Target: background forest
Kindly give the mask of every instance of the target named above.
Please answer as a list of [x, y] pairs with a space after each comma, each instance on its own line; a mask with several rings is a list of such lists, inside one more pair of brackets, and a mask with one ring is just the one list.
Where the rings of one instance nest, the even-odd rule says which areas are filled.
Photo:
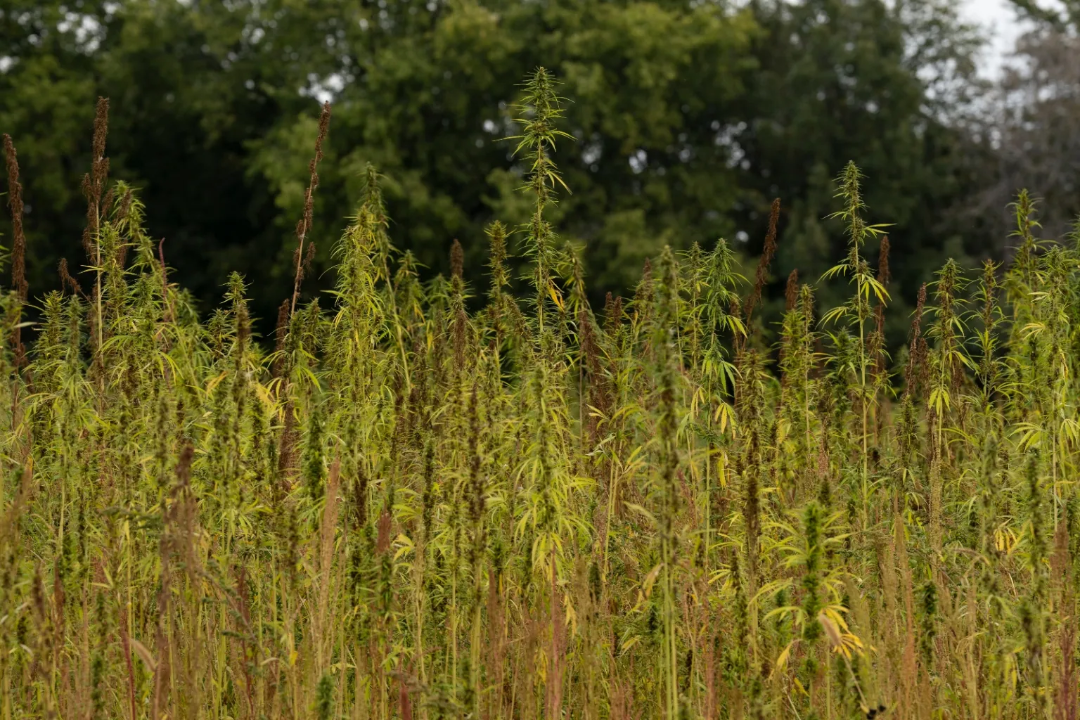
[[[560, 94], [568, 99], [562, 128], [575, 138], [560, 145], [557, 159], [572, 190], [551, 217], [564, 236], [587, 247], [583, 257], [596, 303], [607, 289], [626, 293], [640, 278], [643, 261], [667, 245], [678, 251], [727, 236], [743, 263], [759, 256], [771, 200], [781, 197], [781, 245], [772, 277], [775, 297], [790, 269], [816, 278], [842, 250], [842, 234], [826, 222], [835, 170], [854, 158], [872, 182], [866, 200], [877, 218], [892, 223], [896, 309], [911, 311], [917, 288], [949, 256], [969, 267], [978, 258], [1004, 256], [1010, 225], [1006, 204], [1022, 185], [1038, 196], [1046, 236], [1059, 237], [1080, 209], [1080, 72], [1076, 64], [1078, 4], [1073, 0], [1048, 10], [1017, 0], [1033, 30], [1020, 41], [1015, 68], [988, 82], [975, 72], [983, 39], [945, 0], [809, 0], [800, 3], [683, 1], [515, 0], [269, 0], [189, 1], [6, 0], [0, 4], [0, 131], [13, 135], [23, 171], [30, 296], [59, 287], [58, 260], [79, 258], [86, 203], [78, 188], [89, 163], [95, 98], [111, 97], [108, 155], [113, 176], [130, 181], [150, 209], [146, 224], [204, 313], [214, 306], [231, 270], [251, 281], [257, 333], [267, 335], [292, 279], [291, 256], [322, 99], [332, 100], [335, 119], [322, 162], [311, 237], [317, 250], [306, 294], [334, 286], [330, 249], [355, 206], [367, 162], [385, 175], [385, 197], [395, 239], [433, 274], [448, 271], [449, 245], [458, 238], [464, 247], [466, 278], [479, 280], [486, 251], [482, 228], [496, 218], [518, 227], [530, 210], [518, 192], [523, 168], [512, 158], [512, 107], [520, 98], [520, 78], [542, 63], [561, 79]], [[892, 346], [903, 338], [904, 311], [888, 327]], [[11, 238], [10, 219], [2, 218], [0, 232]], [[765, 315], [779, 317], [779, 298]]]

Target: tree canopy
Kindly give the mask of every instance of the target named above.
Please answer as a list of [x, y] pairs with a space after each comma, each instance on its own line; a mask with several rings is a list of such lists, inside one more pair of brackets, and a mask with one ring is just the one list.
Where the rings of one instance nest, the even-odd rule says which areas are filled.
[[461, 240], [468, 278], [484, 273], [484, 225], [497, 218], [513, 228], [525, 222], [530, 208], [518, 192], [524, 170], [512, 154], [516, 81], [541, 64], [560, 77], [564, 130], [576, 140], [561, 144], [557, 160], [570, 190], [551, 214], [561, 236], [581, 245], [591, 292], [624, 291], [637, 281], [643, 260], [668, 244], [677, 250], [727, 237], [746, 259], [759, 253], [772, 199], [782, 198], [778, 278], [795, 268], [814, 280], [845, 242], [840, 230], [826, 221], [835, 173], [854, 157], [869, 177], [867, 203], [873, 221], [896, 223], [894, 271], [900, 304], [913, 302], [916, 288], [945, 257], [979, 254], [988, 246], [983, 227], [955, 210], [984, 183], [989, 152], [961, 121], [979, 40], [943, 0], [805, 0], [795, 3], [759, 0], [738, 7], [706, 0], [454, 0], [231, 0], [227, 2], [10, 0], [0, 19], [0, 131], [13, 135], [22, 160], [32, 294], [60, 284], [54, 268], [62, 257], [78, 268], [85, 204], [78, 188], [89, 163], [95, 97], [111, 98], [108, 147], [112, 176], [134, 184], [150, 209], [149, 231], [164, 240], [165, 257], [205, 306], [217, 300], [230, 270], [240, 270], [256, 287], [253, 307], [263, 333], [291, 286], [295, 226], [302, 210], [322, 99], [332, 101], [333, 117], [319, 176], [311, 237], [318, 251], [305, 294], [331, 286], [329, 252], [342, 219], [353, 214], [368, 163], [381, 173], [394, 240], [433, 273], [447, 270], [451, 242]]

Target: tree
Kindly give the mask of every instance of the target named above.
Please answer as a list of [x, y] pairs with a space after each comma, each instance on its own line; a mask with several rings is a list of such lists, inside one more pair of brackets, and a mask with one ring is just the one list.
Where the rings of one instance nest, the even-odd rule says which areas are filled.
[[423, 2], [305, 2], [163, 3], [137, 0], [128, 3], [78, 6], [82, 25], [93, 28], [93, 42], [77, 42], [59, 3], [4, 14], [7, 37], [24, 33], [29, 14], [42, 42], [23, 43], [0, 78], [0, 123], [22, 147], [28, 197], [45, 200], [29, 219], [34, 290], [49, 287], [57, 259], [74, 254], [81, 223], [79, 179], [87, 164], [94, 95], [113, 97], [109, 149], [114, 173], [143, 188], [151, 231], [166, 238], [167, 257], [200, 298], [212, 302], [229, 269], [238, 269], [257, 282], [256, 314], [269, 317], [290, 280], [291, 230], [299, 214], [317, 115], [316, 97], [330, 96], [336, 109], [318, 194], [315, 238], [323, 265], [344, 217], [351, 213], [368, 162], [382, 171], [393, 231], [401, 244], [434, 269], [441, 269], [451, 240], [460, 235], [478, 271], [483, 225], [493, 217], [522, 222], [519, 169], [510, 157], [511, 108], [518, 78], [543, 61], [563, 77], [570, 108], [567, 129], [580, 139], [558, 158], [575, 193], [558, 209], [567, 237], [587, 239], [609, 260], [596, 280], [614, 286], [627, 283], [674, 225], [686, 222], [702, 239], [732, 230], [724, 212], [735, 190], [733, 175], [725, 166], [726, 149], [711, 146], [710, 119], [737, 100], [752, 59], [746, 51], [754, 23], [747, 13], [733, 15], [710, 3], [693, 10], [678, 2]]
[[1074, 33], [1080, 30], [1080, 0], [1055, 0], [1050, 3], [1039, 0], [1011, 0], [1012, 4], [1025, 16], [1039, 23], [1044, 24], [1059, 32], [1066, 32], [1071, 29]]
[[81, 177], [90, 167], [90, 142], [96, 96], [112, 97], [108, 148], [113, 178], [123, 178], [137, 187], [150, 208], [150, 230], [164, 239], [167, 259], [202, 300], [218, 298], [230, 268], [259, 276], [264, 256], [259, 247], [280, 242], [271, 229], [275, 213], [266, 184], [249, 172], [247, 141], [267, 132], [280, 115], [276, 94], [247, 87], [264, 79], [290, 100], [294, 93], [275, 69], [244, 49], [245, 14], [218, 3], [190, 4], [137, 1], [127, 3], [15, 1], [0, 14], [0, 46], [10, 48], [0, 80], [0, 128], [12, 135], [19, 148], [28, 207], [29, 277], [34, 294], [58, 286], [56, 262], [66, 257], [74, 270], [86, 262], [79, 247], [86, 207], [80, 192]]
[[516, 227], [525, 221], [521, 165], [511, 157], [517, 79], [542, 63], [562, 79], [566, 130], [577, 142], [561, 144], [557, 159], [571, 191], [551, 213], [564, 239], [582, 244], [591, 291], [632, 287], [644, 259], [665, 246], [711, 245], [720, 236], [751, 239], [740, 246], [745, 256], [756, 254], [772, 197], [784, 200], [780, 263], [811, 278], [843, 236], [821, 219], [831, 211], [831, 177], [852, 158], [865, 168], [872, 217], [908, 228], [893, 244], [903, 251], [896, 269], [906, 297], [939, 258], [974, 242], [950, 212], [978, 175], [962, 123], [956, 122], [956, 89], [968, 90], [974, 38], [941, 0], [805, 0], [796, 4], [760, 0], [739, 11], [723, 3], [676, 0], [478, 0], [440, 1], [286, 0], [76, 2], [13, 0], [0, 16], [0, 36], [8, 59], [0, 63], [0, 130], [14, 135], [23, 163], [32, 293], [56, 286], [55, 263], [64, 256], [75, 266], [85, 209], [77, 188], [88, 165], [93, 102], [98, 94], [112, 97], [109, 145], [113, 174], [142, 188], [151, 233], [165, 239], [165, 257], [205, 306], [215, 303], [230, 270], [240, 270], [254, 285], [253, 313], [267, 321], [292, 284], [293, 229], [300, 215], [322, 98], [333, 100], [334, 113], [315, 200], [316, 267], [303, 288], [308, 296], [330, 286], [329, 248], [356, 204], [368, 162], [382, 172], [392, 235], [433, 272], [445, 269], [450, 244], [459, 238], [466, 250], [466, 275], [476, 280], [483, 274], [483, 226], [494, 218]]
[[[544, 3], [466, 2], [430, 13], [397, 3], [376, 21], [343, 24], [351, 28], [338, 43], [350, 51], [316, 79], [323, 87], [334, 86], [335, 117], [329, 162], [337, 176], [323, 197], [340, 217], [356, 195], [360, 171], [369, 161], [385, 175], [388, 206], [397, 239], [432, 269], [445, 269], [448, 247], [454, 238], [462, 239], [471, 268], [482, 267], [482, 226], [496, 217], [516, 227], [527, 220], [528, 205], [520, 196], [522, 169], [509, 159], [513, 144], [501, 140], [514, 132], [511, 116], [517, 79], [537, 65], [549, 66], [561, 80], [560, 93], [567, 99], [564, 129], [578, 140], [561, 145], [557, 159], [572, 194], [562, 199], [553, 216], [564, 237], [586, 243], [590, 282], [600, 287], [628, 287], [646, 259], [668, 242], [710, 241], [734, 230], [728, 211], [737, 193], [736, 174], [729, 162], [730, 149], [714, 143], [715, 130], [745, 94], [744, 78], [756, 63], [747, 50], [755, 25], [747, 13], [731, 15], [712, 3], [689, 9], [685, 3], [558, 1]], [[283, 124], [255, 150], [255, 164], [279, 192], [280, 203], [298, 204], [296, 180], [306, 149], [283, 142], [313, 123], [310, 114]]]
[[[812, 282], [829, 266], [828, 259], [843, 253], [844, 236], [834, 224], [822, 220], [835, 208], [833, 178], [848, 160], [855, 160], [866, 176], [864, 191], [871, 222], [891, 223], [893, 298], [901, 307], [913, 305], [917, 289], [947, 257], [968, 258], [979, 253], [981, 240], [976, 225], [961, 226], [956, 211], [979, 187], [988, 152], [968, 132], [969, 99], [980, 92], [972, 58], [981, 43], [973, 28], [963, 25], [950, 5], [932, 0], [918, 0], [888, 4], [874, 0], [806, 0], [800, 3], [760, 2], [752, 5], [764, 32], [755, 39], [755, 53], [762, 65], [755, 73], [745, 116], [731, 136], [742, 157], [740, 185], [745, 189], [742, 228], [758, 227], [750, 242], [764, 236], [765, 207], [771, 197], [783, 198], [785, 210], [777, 266], [778, 279], [795, 269]], [[903, 337], [902, 311], [889, 332], [894, 343]], [[827, 286], [819, 297], [826, 307], [840, 302]]]
[[1014, 61], [1006, 67], [997, 85], [987, 130], [996, 140], [998, 165], [994, 183], [982, 195], [982, 206], [997, 222], [998, 236], [1004, 238], [1015, 226], [1015, 221], [1003, 207], [1014, 199], [1018, 191], [1026, 188], [1038, 199], [1037, 212], [1044, 237], [1063, 238], [1080, 216], [1080, 65], [1076, 60], [1080, 47], [1080, 37], [1059, 30], [1052, 24], [1043, 24], [1018, 39]]

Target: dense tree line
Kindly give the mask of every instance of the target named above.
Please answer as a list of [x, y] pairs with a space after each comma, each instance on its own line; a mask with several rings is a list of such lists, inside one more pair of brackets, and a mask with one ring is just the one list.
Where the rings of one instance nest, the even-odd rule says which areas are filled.
[[[447, 271], [450, 243], [462, 241], [467, 278], [485, 273], [483, 227], [494, 218], [514, 227], [526, 222], [530, 207], [519, 196], [524, 168], [513, 157], [517, 80], [541, 63], [561, 77], [565, 112], [559, 128], [575, 138], [559, 148], [558, 161], [573, 191], [550, 214], [561, 235], [580, 244], [592, 292], [627, 291], [639, 280], [642, 263], [666, 244], [678, 249], [727, 237], [748, 264], [760, 253], [772, 198], [782, 198], [775, 284], [794, 269], [815, 280], [846, 242], [840, 228], [824, 219], [829, 212], [834, 170], [855, 157], [872, 181], [866, 201], [873, 221], [893, 223], [893, 283], [898, 306], [913, 305], [916, 289], [947, 256], [963, 260], [1004, 253], [1008, 234], [996, 207], [1021, 185], [1048, 178], [1049, 213], [1061, 226], [1080, 209], [1052, 163], [1076, 170], [1074, 132], [1025, 154], [1024, 135], [1046, 139], [1039, 121], [1075, 126], [1076, 78], [1008, 113], [1005, 82], [993, 91], [975, 76], [981, 39], [944, 0], [813, 0], [738, 4], [680, 0], [457, 0], [232, 0], [221, 2], [150, 0], [7, 0], [0, 9], [0, 131], [14, 136], [22, 165], [31, 296], [60, 285], [56, 264], [65, 257], [73, 269], [86, 265], [79, 243], [87, 217], [80, 184], [91, 163], [91, 131], [96, 97], [110, 97], [108, 147], [111, 176], [130, 182], [151, 210], [146, 224], [179, 276], [205, 308], [217, 301], [229, 271], [238, 270], [257, 288], [252, 307], [264, 335], [292, 284], [296, 221], [301, 217], [322, 99], [332, 100], [333, 117], [314, 199], [314, 265], [302, 290], [307, 297], [333, 285], [331, 250], [343, 219], [353, 214], [368, 163], [380, 170], [395, 238], [432, 274]], [[1058, 12], [1019, 2], [1057, 44], [1033, 43], [1043, 61], [1017, 72], [1063, 67], [1076, 33], [1076, 2], [1062, 3]], [[897, 313], [893, 336], [902, 335], [903, 313]]]

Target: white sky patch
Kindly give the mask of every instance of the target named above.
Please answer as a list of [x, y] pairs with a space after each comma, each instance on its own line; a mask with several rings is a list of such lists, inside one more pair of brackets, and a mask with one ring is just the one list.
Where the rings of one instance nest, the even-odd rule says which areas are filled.
[[[983, 55], [980, 70], [984, 77], [993, 79], [999, 76], [1003, 68], [1009, 61], [1016, 42], [1023, 34], [1034, 28], [1030, 20], [1021, 17], [1013, 4], [1008, 0], [961, 0], [961, 17], [982, 26], [987, 32], [989, 41]], [[1035, 0], [1035, 4], [1041, 8], [1060, 11], [1063, 7], [1059, 0]]]
[[993, 78], [998, 76], [1012, 51], [1016, 41], [1030, 26], [1029, 22], [1021, 20], [1013, 5], [1007, 0], [965, 0], [961, 6], [961, 14], [963, 18], [980, 26], [986, 31], [988, 42], [980, 59], [980, 72], [984, 77]]
[[[65, 13], [64, 17], [56, 26], [57, 31], [63, 34], [71, 34], [83, 52], [90, 54], [96, 51], [104, 37], [104, 29], [97, 19], [89, 15], [69, 11]], [[107, 7], [106, 12], [110, 12]]]
[[315, 97], [320, 103], [333, 102], [338, 94], [343, 90], [347, 82], [345, 76], [339, 73], [335, 73], [323, 78], [313, 73], [308, 75], [309, 85], [300, 89], [300, 95]]

